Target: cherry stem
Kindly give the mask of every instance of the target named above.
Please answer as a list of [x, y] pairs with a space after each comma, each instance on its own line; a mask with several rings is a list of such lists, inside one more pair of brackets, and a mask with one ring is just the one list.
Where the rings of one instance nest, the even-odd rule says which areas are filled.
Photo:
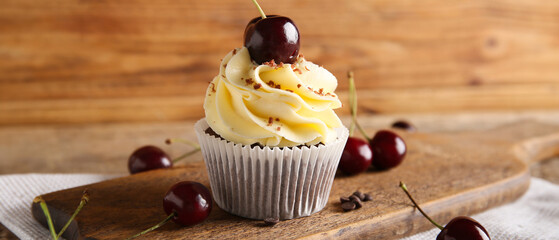
[[401, 180], [400, 182], [400, 186], [406, 194], [408, 197], [413, 203], [416, 208], [420, 211], [422, 215], [426, 218], [434, 225], [441, 230], [443, 230], [443, 227], [430, 218], [420, 207], [416, 202], [408, 191], [406, 186]]
[[152, 231], [162, 226], [172, 219], [173, 217], [177, 216], [177, 213], [174, 211], [166, 217], [164, 220], [154, 226], [151, 227], [141, 232], [126, 239], [127, 240], [133, 239], [137, 237]]
[[185, 158], [194, 154], [200, 150], [200, 145], [197, 143], [193, 141], [188, 140], [179, 138], [169, 138], [171, 139], [167, 139], [164, 141], [168, 144], [170, 144], [174, 142], [179, 142], [187, 144], [193, 147], [195, 149], [182, 155], [172, 160], [173, 163], [175, 163]]
[[357, 128], [369, 143], [371, 139], [369, 138], [367, 134], [358, 122], [356, 117], [357, 113], [357, 98], [356, 89], [354, 81], [353, 72], [349, 71], [351, 72], [348, 72], [349, 84], [349, 94], [350, 110], [352, 119], [352, 123], [350, 126], [350, 136], [354, 135], [353, 134], [354, 128], [357, 127]]
[[197, 143], [196, 142], [185, 139], [177, 138], [168, 138], [170, 139], [166, 139], [165, 142], [166, 144], [170, 144], [176, 142], [180, 142], [191, 146], [195, 148], [200, 148], [200, 145]]
[[262, 17], [262, 19], [265, 19], [266, 17], [266, 15], [262, 9], [259, 5], [256, 0], [252, 0], [255, 5], [260, 13]]
[[88, 203], [89, 199], [89, 194], [86, 188], [83, 193], [82, 197], [79, 204], [77, 208], [73, 214], [64, 226], [60, 231], [57, 236], [57, 238], [60, 238], [65, 231], [84, 206]]
[[357, 110], [355, 90], [353, 74], [352, 70], [348, 72], [349, 88], [349, 99], [350, 111], [352, 120], [350, 125], [349, 134], [352, 138], [355, 129], [356, 113]]
[[49, 230], [53, 239], [53, 240], [57, 240], [58, 239], [55, 231], [51, 216], [46, 203], [42, 197], [40, 196], [39, 196], [35, 198], [33, 202], [38, 203], [39, 203], [42, 210], [47, 220], [47, 225], [48, 223]]
[[173, 163], [175, 163], [181, 160], [194, 154], [200, 150], [200, 147], [196, 147], [195, 149], [184, 154], [172, 160]]

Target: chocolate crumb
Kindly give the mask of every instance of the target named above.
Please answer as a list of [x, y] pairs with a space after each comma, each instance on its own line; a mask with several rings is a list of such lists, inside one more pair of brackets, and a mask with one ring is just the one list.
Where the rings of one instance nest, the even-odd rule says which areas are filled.
[[275, 87], [277, 89], [281, 89], [281, 85], [280, 84], [276, 84]]
[[247, 85], [253, 84], [254, 82], [252, 78], [247, 78], [245, 81]]
[[223, 67], [226, 68], [227, 66], [227, 64], [224, 64]]
[[347, 211], [354, 210], [356, 207], [355, 203], [351, 202], [343, 202], [341, 206], [344, 211]]
[[340, 201], [341, 203], [350, 202], [351, 200], [350, 201], [349, 197], [340, 197]]
[[297, 88], [299, 88], [303, 85], [299, 84], [298, 83]]
[[271, 126], [273, 124], [273, 120], [275, 120], [271, 117], [269, 117], [267, 126]]
[[363, 205], [361, 201], [359, 200], [355, 201], [351, 201], [355, 204], [356, 208], [357, 209], [358, 209], [362, 207]]
[[268, 66], [273, 68], [277, 68], [277, 64], [276, 64], [274, 59], [272, 59], [272, 60], [268, 62], [264, 62], [263, 65], [268, 65]]
[[276, 130], [279, 131], [281, 130], [281, 127], [277, 127]]
[[234, 49], [232, 53], [234, 56], [237, 52], [237, 49]]
[[278, 222], [279, 224], [279, 219], [277, 218], [268, 218], [264, 219], [264, 224], [268, 226], [273, 226], [277, 224]]
[[364, 194], [362, 192], [358, 191], [357, 191], [353, 193], [353, 195], [358, 197], [359, 199], [363, 201], [365, 198]]
[[294, 91], [289, 89], [285, 89], [285, 91], [293, 93]]
[[259, 83], [255, 84], [253, 87], [255, 88], [253, 89], [257, 89], [261, 88], [261, 84]]
[[275, 121], [280, 121], [280, 119], [279, 118], [275, 118]]
[[362, 207], [362, 203], [359, 197], [355, 195], [350, 196], [349, 198], [351, 201], [352, 202], [355, 204], [356, 208], [357, 209]]
[[364, 198], [363, 201], [372, 201], [373, 199], [371, 195], [369, 194], [364, 194]]

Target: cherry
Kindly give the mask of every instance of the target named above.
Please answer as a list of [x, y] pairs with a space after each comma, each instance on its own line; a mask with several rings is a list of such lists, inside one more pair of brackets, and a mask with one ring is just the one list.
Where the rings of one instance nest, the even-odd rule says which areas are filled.
[[491, 239], [488, 233], [484, 227], [480, 223], [473, 219], [469, 217], [465, 216], [459, 216], [452, 219], [444, 228], [429, 217], [419, 206], [413, 198], [407, 189], [406, 185], [402, 182], [400, 182], [400, 186], [414, 205], [421, 213], [424, 217], [428, 219], [431, 223], [441, 230], [436, 239], [439, 240], [489, 240]]
[[373, 152], [375, 158], [371, 164], [376, 168], [382, 170], [392, 168], [399, 165], [405, 157], [406, 151], [406, 145], [403, 139], [398, 135], [393, 132], [386, 130], [379, 130], [375, 135], [369, 142]]
[[373, 153], [368, 143], [364, 140], [359, 138], [353, 137], [349, 137], [346, 144], [341, 157], [338, 168], [343, 172], [350, 175], [357, 174], [363, 172], [369, 168], [373, 159]]
[[209, 215], [212, 209], [213, 201], [209, 190], [203, 185], [197, 182], [191, 181], [184, 181], [174, 184], [167, 192], [163, 200], [163, 206], [164, 210], [168, 215], [164, 220], [153, 226], [126, 239], [129, 240], [145, 234], [154, 230], [162, 226], [171, 220], [179, 224], [186, 226], [191, 226], [199, 223], [205, 220]]
[[255, 0], [253, 1], [259, 10], [262, 16], [252, 19], [245, 28], [244, 41], [244, 45], [248, 50], [252, 60], [253, 60], [258, 64], [274, 61], [276, 63], [294, 63], [297, 58], [300, 46], [300, 38], [298, 29], [292, 20], [284, 16], [270, 15], [266, 16]]
[[474, 239], [487, 240], [491, 239], [488, 233], [484, 227], [480, 223], [473, 219], [469, 217], [465, 216], [460, 216], [452, 219], [441, 231], [438, 235], [436, 239], [439, 240], [450, 240], [457, 239], [455, 240], [466, 239]]
[[189, 181], [185, 181], [174, 184], [166, 194], [163, 200], [163, 206], [166, 213], [171, 215], [174, 211], [177, 215], [173, 217], [173, 221], [186, 226], [198, 224], [208, 217], [212, 208], [212, 199], [209, 190], [203, 185], [197, 182]]
[[164, 151], [157, 147], [153, 146], [144, 146], [134, 151], [129, 158], [128, 165], [129, 170], [131, 174], [155, 169], [164, 168], [168, 168], [172, 167], [173, 163], [168, 155]]
[[402, 120], [399, 120], [395, 122], [391, 125], [392, 128], [396, 128], [408, 131], [409, 132], [415, 132], [416, 130], [416, 128], [410, 123], [406, 121]]
[[376, 168], [382, 170], [392, 168], [400, 164], [404, 159], [406, 152], [406, 145], [403, 139], [399, 136], [391, 131], [385, 130], [378, 131], [372, 139], [367, 136], [367, 134], [359, 124], [356, 117], [357, 105], [356, 90], [352, 72], [348, 72], [349, 86], [349, 94], [350, 110], [352, 118], [352, 123], [350, 127], [350, 135], [356, 126], [358, 129], [368, 142], [372, 151], [374, 158], [372, 161], [372, 165]]

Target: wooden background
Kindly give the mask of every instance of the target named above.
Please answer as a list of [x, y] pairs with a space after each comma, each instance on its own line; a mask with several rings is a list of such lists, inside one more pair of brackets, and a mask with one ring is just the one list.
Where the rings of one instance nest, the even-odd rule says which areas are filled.
[[[202, 103], [206, 85], [217, 73], [220, 60], [231, 49], [241, 46], [244, 28], [247, 22], [259, 14], [249, 0], [209, 1], [181, 0], [55, 0], [47, 1], [25, 0], [2, 0], [0, 4], [0, 125], [170, 121], [196, 119], [203, 116]], [[279, 14], [291, 17], [299, 27], [302, 37], [301, 52], [311, 61], [323, 65], [338, 77], [340, 84], [338, 92], [344, 103], [347, 96], [346, 70], [355, 70], [361, 112], [386, 114], [442, 112], [559, 109], [559, 1], [553, 0], [473, 0], [455, 1], [433, 0], [373, 0], [353, 1], [317, 0], [295, 0], [277, 1], [261, 0], [261, 5], [268, 14]]]

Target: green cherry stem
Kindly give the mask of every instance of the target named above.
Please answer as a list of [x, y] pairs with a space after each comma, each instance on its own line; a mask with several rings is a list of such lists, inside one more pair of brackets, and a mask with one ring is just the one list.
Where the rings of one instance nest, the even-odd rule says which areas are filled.
[[147, 233], [152, 231], [162, 226], [172, 219], [173, 217], [177, 216], [177, 213], [175, 212], [173, 212], [167, 216], [164, 220], [154, 226], [147, 229], [126, 239], [126, 240], [130, 240]]
[[34, 203], [39, 203], [42, 210], [47, 220], [47, 225], [48, 223], [49, 230], [53, 239], [53, 240], [57, 240], [58, 239], [55, 231], [51, 216], [46, 203], [42, 197], [40, 195], [33, 200]]
[[195, 148], [200, 148], [199, 144], [193, 141], [187, 140], [188, 139], [174, 138], [168, 138], [170, 139], [166, 139], [165, 142], [166, 144], [170, 144], [176, 142], [180, 142], [191, 146]]
[[351, 72], [348, 72], [349, 84], [349, 92], [350, 110], [352, 118], [352, 123], [350, 126], [350, 137], [353, 133], [353, 131], [356, 126], [357, 128], [369, 143], [371, 139], [369, 138], [367, 134], [358, 122], [356, 117], [357, 113], [357, 97], [355, 85], [354, 81], [353, 72], [349, 71]]
[[259, 5], [256, 0], [252, 0], [255, 5], [260, 13], [262, 17], [262, 19], [265, 19], [266, 17], [266, 15], [262, 9]]
[[353, 72], [349, 70], [348, 74], [349, 86], [349, 101], [351, 117], [352, 118], [349, 130], [349, 135], [352, 137], [355, 129], [356, 113], [356, 102], [355, 89], [353, 76]]
[[170, 144], [174, 142], [179, 142], [184, 143], [193, 147], [194, 148], [193, 150], [182, 155], [172, 160], [173, 163], [175, 163], [198, 152], [201, 148], [199, 144], [193, 141], [188, 140], [184, 139], [176, 138], [171, 138], [164, 141], [168, 144]]
[[73, 214], [64, 226], [59, 233], [58, 232], [57, 238], [60, 238], [65, 231], [84, 206], [88, 203], [89, 199], [89, 194], [87, 189], [85, 189], [83, 193], [82, 197], [79, 204], [77, 208]]
[[172, 160], [173, 163], [175, 163], [181, 160], [194, 154], [200, 150], [200, 147], [196, 147], [195, 149], [184, 154]]
[[443, 227], [430, 218], [420, 207], [408, 191], [406, 186], [401, 180], [400, 182], [400, 186], [406, 194], [408, 197], [413, 203], [416, 208], [420, 211], [422, 215], [426, 218], [434, 225], [441, 230], [443, 230]]

